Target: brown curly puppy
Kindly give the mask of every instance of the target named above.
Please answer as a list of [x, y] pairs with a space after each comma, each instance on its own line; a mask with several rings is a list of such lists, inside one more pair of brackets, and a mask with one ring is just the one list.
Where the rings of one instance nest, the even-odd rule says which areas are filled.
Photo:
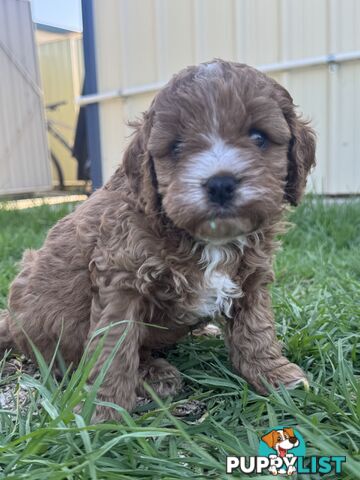
[[[304, 189], [307, 174], [315, 161], [315, 136], [310, 127], [296, 114], [291, 97], [285, 89], [262, 73], [246, 65], [217, 60], [182, 70], [159, 93], [139, 123], [121, 165], [107, 184], [69, 215], [52, 228], [42, 249], [25, 253], [20, 273], [11, 286], [8, 312], [2, 314], [0, 325], [1, 349], [14, 347], [30, 356], [31, 352], [24, 330], [49, 361], [61, 335], [60, 348], [65, 361], [77, 363], [94, 332], [110, 325], [103, 349], [89, 380], [94, 380], [117, 343], [121, 342], [99, 392], [100, 399], [114, 402], [130, 410], [135, 406], [137, 394], [143, 394], [142, 381], [146, 379], [161, 396], [175, 393], [181, 385], [179, 372], [165, 360], [151, 357], [152, 351], [175, 343], [197, 324], [220, 315], [226, 319], [226, 341], [235, 370], [261, 392], [265, 392], [263, 377], [272, 385], [290, 387], [307, 380], [302, 370], [284, 357], [275, 335], [268, 284], [273, 280], [272, 257], [275, 246], [274, 237], [280, 230], [282, 213], [288, 201], [296, 206]], [[111, 408], [97, 407], [96, 420], [117, 417]], [[90, 353], [101, 339], [99, 334], [91, 342]]]

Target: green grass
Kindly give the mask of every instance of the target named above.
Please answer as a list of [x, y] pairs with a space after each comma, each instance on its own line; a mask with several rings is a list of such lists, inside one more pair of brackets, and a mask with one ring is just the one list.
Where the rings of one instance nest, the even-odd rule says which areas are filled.
[[[20, 372], [1, 379], [0, 388], [15, 380], [23, 387], [31, 388], [31, 401], [27, 409], [18, 406], [11, 411], [0, 411], [0, 478], [65, 479], [137, 479], [225, 478], [225, 455], [256, 455], [260, 436], [270, 427], [284, 424], [297, 427], [307, 442], [307, 455], [347, 455], [343, 475], [325, 475], [329, 479], [341, 478], [352, 480], [360, 478], [360, 412], [359, 357], [360, 201], [354, 200], [339, 204], [329, 204], [320, 200], [308, 199], [289, 217], [296, 226], [288, 232], [276, 260], [277, 279], [272, 291], [278, 334], [290, 359], [303, 367], [308, 373], [311, 385], [309, 393], [303, 390], [273, 392], [269, 397], [259, 396], [231, 371], [223, 343], [220, 339], [189, 338], [177, 346], [170, 354], [170, 359], [184, 375], [186, 389], [180, 398], [162, 403], [155, 399], [150, 405], [139, 407], [132, 416], [124, 414], [124, 422], [117, 424], [88, 425], [87, 421], [92, 405], [74, 418], [72, 408], [84, 394], [87, 364], [71, 375], [67, 375], [60, 386], [48, 373], [48, 368], [41, 362], [41, 377], [35, 378]], [[31, 210], [11, 212], [0, 211], [0, 308], [5, 306], [8, 286], [17, 271], [17, 263], [24, 248], [40, 246], [49, 227], [69, 211], [69, 207], [39, 207]], [[174, 406], [183, 403], [187, 397], [206, 403], [206, 413], [200, 421], [180, 420], [170, 414]], [[302, 475], [304, 479], [321, 477]], [[232, 477], [239, 478], [239, 472]]]

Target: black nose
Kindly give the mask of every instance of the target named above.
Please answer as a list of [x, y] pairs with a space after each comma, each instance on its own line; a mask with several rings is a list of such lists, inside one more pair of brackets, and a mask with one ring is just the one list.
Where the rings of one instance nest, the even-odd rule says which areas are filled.
[[209, 179], [205, 185], [210, 201], [219, 205], [224, 206], [230, 202], [233, 198], [237, 183], [237, 180], [233, 177], [229, 175], [214, 176]]
[[298, 440], [297, 439], [296, 437], [290, 437], [289, 439], [290, 443], [295, 444], [296, 444]]

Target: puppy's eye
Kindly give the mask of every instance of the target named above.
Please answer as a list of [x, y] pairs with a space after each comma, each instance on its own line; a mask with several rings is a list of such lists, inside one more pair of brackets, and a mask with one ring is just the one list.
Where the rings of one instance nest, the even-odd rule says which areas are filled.
[[268, 145], [268, 139], [265, 133], [261, 131], [255, 129], [251, 129], [249, 133], [249, 136], [255, 145], [261, 149], [265, 149]]
[[181, 150], [181, 140], [179, 139], [175, 139], [170, 145], [169, 149], [171, 156], [173, 156], [175, 158], [178, 156]]

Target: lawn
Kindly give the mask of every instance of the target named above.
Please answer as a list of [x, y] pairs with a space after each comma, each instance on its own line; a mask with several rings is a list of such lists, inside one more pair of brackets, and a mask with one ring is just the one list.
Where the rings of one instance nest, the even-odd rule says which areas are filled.
[[[276, 257], [276, 282], [271, 290], [279, 335], [289, 358], [303, 367], [310, 379], [310, 390], [275, 391], [267, 397], [259, 396], [231, 371], [223, 342], [215, 338], [188, 338], [170, 353], [170, 359], [184, 375], [185, 391], [179, 398], [162, 402], [155, 400], [147, 405], [140, 406], [133, 415], [124, 415], [124, 422], [117, 424], [88, 425], [92, 404], [88, 401], [81, 415], [72, 416], [72, 408], [84, 394], [88, 364], [66, 376], [61, 384], [48, 375], [47, 365], [41, 365], [41, 375], [32, 376], [17, 363], [17, 370], [9, 376], [2, 372], [0, 388], [4, 390], [9, 382], [17, 382], [22, 389], [28, 388], [30, 400], [24, 407], [15, 393], [15, 405], [11, 411], [0, 410], [0, 478], [63, 479], [130, 479], [231, 478], [225, 474], [226, 455], [257, 455], [260, 436], [271, 427], [282, 425], [295, 427], [306, 440], [307, 456], [346, 455], [343, 474], [328, 474], [325, 478], [360, 479], [360, 360], [359, 356], [360, 280], [360, 200], [337, 203], [308, 199], [289, 218], [296, 225], [284, 236], [282, 249]], [[24, 248], [40, 246], [50, 226], [71, 210], [71, 206], [43, 207], [21, 211], [0, 211], [0, 308], [5, 308], [8, 285], [18, 269], [17, 263]], [[173, 416], [189, 398], [201, 402], [205, 412], [200, 416]], [[298, 476], [304, 479], [321, 478], [315, 474]], [[233, 478], [240, 478], [238, 471]]]

